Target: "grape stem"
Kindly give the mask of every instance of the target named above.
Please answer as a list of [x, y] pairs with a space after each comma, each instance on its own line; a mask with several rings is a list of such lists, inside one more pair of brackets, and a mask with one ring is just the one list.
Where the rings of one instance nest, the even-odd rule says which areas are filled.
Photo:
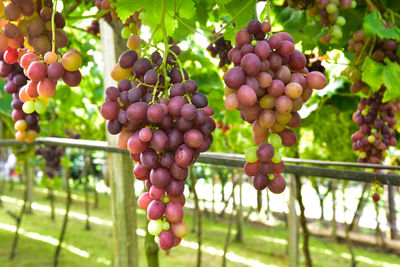
[[164, 42], [164, 52], [162, 66], [165, 79], [165, 88], [168, 88], [167, 73], [167, 68], [166, 64], [167, 62], [167, 53], [169, 44], [168, 43], [168, 39], [165, 24], [166, 3], [166, 0], [162, 0], [162, 7], [160, 25], [163, 34]]
[[155, 34], [160, 27], [160, 24], [157, 24], [157, 25], [154, 29], [149, 40], [148, 41], [146, 45], [143, 49], [143, 52], [146, 52], [148, 49], [153, 39]]
[[93, 15], [79, 16], [68, 16], [67, 19], [70, 20], [80, 20], [84, 19], [93, 18], [98, 19], [102, 17], [111, 11], [109, 10], [103, 10], [98, 13]]
[[219, 39], [224, 38], [224, 35], [227, 34], [228, 34], [236, 30], [237, 29], [233, 28], [232, 29], [219, 36], [219, 37], [211, 41], [210, 42], [210, 43], [214, 43], [218, 41]]
[[255, 1], [251, 0], [247, 2], [247, 3], [234, 17], [226, 24], [217, 32], [210, 37], [211, 39], [215, 39], [215, 37], [219, 35], [227, 26], [232, 24], [251, 4], [255, 3], [253, 2]]
[[175, 58], [177, 63], [178, 63], [180, 70], [180, 71], [182, 78], [182, 84], [184, 85], [186, 81], [185, 78], [182, 65], [178, 55], [173, 51], [169, 49], [168, 48], [168, 52], [174, 55]]
[[44, 0], [41, 0], [42, 9], [45, 5], [44, 4]]
[[[55, 44], [56, 46], [55, 37], [55, 29], [56, 31], [55, 22], [55, 15], [57, 11], [56, 10], [57, 4], [57, 0], [54, 0], [53, 3], [53, 11], [51, 20], [52, 32], [52, 52], [55, 53]], [[43, 0], [42, 1], [43, 3]]]
[[153, 89], [153, 95], [152, 100], [149, 104], [149, 105], [155, 103], [155, 97], [157, 92], [157, 88], [159, 83], [159, 76], [158, 74], [157, 82], [154, 88]]
[[210, 37], [205, 34], [199, 31], [198, 31], [189, 25], [185, 22], [184, 22], [182, 18], [179, 17], [178, 13], [176, 13], [172, 16], [167, 12], [168, 15], [172, 18], [176, 19], [184, 26], [192, 32], [195, 33], [197, 33], [204, 36], [204, 37], [208, 38]]
[[362, 49], [358, 58], [357, 59], [355, 64], [358, 65], [360, 61], [363, 56], [365, 50], [368, 45], [368, 44], [371, 39], [372, 38], [368, 38], [365, 43]]

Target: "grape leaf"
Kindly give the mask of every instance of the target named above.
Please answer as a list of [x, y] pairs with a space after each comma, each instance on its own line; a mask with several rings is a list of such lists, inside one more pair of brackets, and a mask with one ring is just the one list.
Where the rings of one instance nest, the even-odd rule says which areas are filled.
[[194, 17], [195, 13], [195, 8], [194, 4], [192, 0], [183, 0], [179, 10], [179, 17], [181, 18], [190, 19]]
[[217, 4], [221, 6], [225, 5], [231, 2], [231, 0], [216, 0], [216, 4]]
[[384, 102], [389, 101], [393, 99], [400, 98], [400, 87], [399, 89], [400, 81], [400, 66], [399, 64], [395, 62], [391, 62], [390, 60], [386, 58], [385, 61], [386, 64], [384, 74], [383, 76], [386, 89], [383, 100]]
[[197, 12], [197, 16], [199, 23], [204, 25], [207, 23], [208, 13], [208, 8], [207, 1], [196, 1], [195, 6]]
[[383, 82], [383, 74], [385, 67], [381, 64], [375, 61], [369, 57], [367, 57], [364, 61], [363, 65], [362, 66], [362, 81], [369, 85], [370, 86], [372, 91], [374, 92], [378, 91], [381, 86]]
[[377, 35], [381, 38], [385, 39], [389, 39], [391, 38], [396, 39], [400, 38], [399, 29], [396, 27], [385, 28], [385, 27], [379, 19], [378, 16], [377, 11], [373, 11], [375, 12], [372, 12], [368, 15], [364, 17], [363, 26], [364, 30], [367, 35], [373, 36]]
[[[133, 0], [118, 0], [114, 3], [119, 17], [124, 21], [137, 11], [144, 10], [139, 14], [143, 24], [150, 27], [150, 31], [152, 32], [160, 22], [161, 18], [161, 12], [162, 1], [160, 0], [145, 1]], [[177, 27], [178, 25], [177, 21], [171, 17], [174, 15], [173, 4], [173, 0], [167, 0], [166, 5], [165, 23], [167, 35], [172, 35]], [[152, 39], [155, 42], [162, 40], [162, 32], [159, 30]], [[184, 6], [184, 10], [188, 9], [188, 4], [181, 4]], [[194, 14], [194, 6], [192, 12], [189, 11], [189, 14]], [[183, 1], [186, 2], [193, 2], [191, 1]]]
[[397, 62], [392, 62], [386, 58], [385, 60], [386, 66], [373, 60], [369, 57], [367, 57], [364, 62], [362, 69], [362, 81], [368, 84], [373, 92], [378, 91], [383, 84], [386, 88], [383, 100], [384, 102], [389, 101], [393, 99], [400, 98], [400, 89], [398, 86], [400, 83], [400, 66]]
[[[255, 4], [251, 5], [246, 8], [235, 20], [235, 24], [237, 29], [241, 29], [245, 27], [250, 20], [257, 17], [256, 16], [255, 12], [256, 2], [253, 0], [249, 0]], [[235, 17], [242, 9], [245, 6], [244, 1], [240, 0], [233, 0], [228, 3], [228, 4], [224, 5], [226, 9], [226, 11], [230, 14], [231, 18]]]
[[124, 22], [132, 15], [137, 11], [141, 10], [147, 4], [153, 1], [144, 1], [144, 2], [136, 0], [116, 0], [115, 2], [111, 2], [112, 6], [116, 8], [116, 11], [118, 15], [122, 22]]

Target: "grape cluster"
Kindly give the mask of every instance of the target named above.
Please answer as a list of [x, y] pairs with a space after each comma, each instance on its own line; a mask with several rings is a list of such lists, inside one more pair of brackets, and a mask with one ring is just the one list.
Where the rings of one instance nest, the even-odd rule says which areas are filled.
[[214, 113], [213, 109], [209, 107], [207, 98], [199, 92], [197, 82], [189, 79], [188, 75], [179, 62], [180, 47], [173, 45], [163, 57], [159, 52], [153, 52], [149, 58], [144, 57], [140, 58], [135, 50], [128, 50], [122, 53], [111, 75], [114, 80], [119, 81], [118, 87], [110, 87], [106, 89], [106, 98], [100, 112], [107, 121], [108, 132], [112, 134], [118, 134], [118, 147], [127, 148], [131, 154], [131, 158], [135, 161], [134, 174], [137, 179], [145, 181], [147, 192], [141, 195], [138, 201], [139, 207], [147, 211], [147, 216], [149, 220], [148, 229], [150, 233], [158, 237], [159, 246], [164, 250], [168, 250], [179, 244], [181, 239], [187, 234], [187, 226], [183, 221], [183, 207], [185, 203], [184, 190], [184, 183], [188, 175], [188, 167], [196, 161], [200, 153], [208, 150], [213, 140], [211, 133], [215, 130], [216, 124], [211, 117]]
[[[37, 7], [36, 11], [34, 1], [30, 0], [21, 0], [19, 1], [12, 1], [5, 6], [4, 11], [5, 18], [9, 21], [3, 27], [4, 36], [0, 36], [0, 47], [4, 49], [7, 45], [15, 49], [22, 47], [35, 50], [35, 52], [43, 55], [52, 49], [52, 44], [53, 34], [52, 23], [53, 9], [49, 6], [53, 5], [51, 0], [45, 1], [45, 6], [41, 8], [41, 1], [37, 1]], [[62, 14], [56, 11], [54, 15], [55, 31], [55, 44], [56, 48], [62, 48], [67, 46], [68, 42], [67, 34], [63, 30], [65, 24], [65, 20]]]
[[362, 75], [361, 68], [364, 59], [367, 54], [371, 51], [371, 57], [374, 61], [379, 62], [384, 64], [384, 61], [386, 58], [393, 62], [397, 62], [400, 63], [400, 57], [398, 57], [396, 53], [399, 43], [392, 39], [387, 40], [383, 40], [377, 37], [375, 43], [374, 43], [372, 38], [368, 37], [363, 30], [359, 30], [353, 33], [352, 39], [348, 40], [348, 51], [354, 53], [355, 53], [355, 59], [353, 63], [348, 67], [344, 70], [343, 74], [349, 77], [352, 83], [351, 92], [356, 93], [361, 91], [368, 96], [370, 89], [368, 85], [361, 80]]
[[81, 134], [79, 133], [75, 133], [75, 134], [72, 132], [68, 128], [65, 130], [66, 134], [70, 137], [68, 138], [75, 139], [79, 139], [81, 138]]
[[[222, 33], [221, 33], [216, 36], [216, 41], [208, 45], [207, 50], [211, 53], [212, 57], [216, 58], [218, 56], [220, 60], [219, 63], [219, 67], [224, 67], [225, 65], [229, 65], [231, 62], [228, 57], [228, 53], [232, 48], [231, 42], [229, 40], [225, 40]], [[214, 29], [212, 33], [216, 34]]]
[[69, 86], [78, 86], [81, 80], [81, 75], [79, 68], [83, 62], [77, 51], [69, 51], [60, 59], [55, 51], [68, 45], [68, 38], [63, 29], [65, 25], [65, 20], [62, 14], [53, 10], [51, 0], [40, 1], [24, 0], [0, 2], [0, 14], [6, 18], [1, 20], [2, 32], [0, 36], [0, 51], [5, 51], [2, 57], [7, 64], [19, 64], [22, 68], [20, 72], [24, 74], [24, 84], [20, 78], [21, 86], [10, 83], [6, 89], [13, 93], [18, 93], [18, 104], [15, 95], [13, 104], [16, 108], [16, 113], [19, 121], [16, 125], [16, 140], [32, 142], [40, 131], [38, 124], [39, 114], [45, 113], [48, 103], [48, 98], [55, 94], [57, 80], [62, 79]]
[[362, 163], [369, 163], [380, 164], [384, 160], [385, 152], [389, 146], [396, 146], [397, 142], [394, 136], [395, 134], [393, 128], [397, 121], [395, 117], [394, 106], [392, 102], [382, 103], [384, 88], [378, 92], [374, 93], [370, 98], [362, 98], [357, 110], [353, 115], [353, 119], [360, 128], [360, 130], [353, 134], [351, 138], [353, 142], [353, 149], [360, 152], [359, 155], [358, 161]]
[[10, 48], [4, 52], [5, 51], [0, 51], [0, 77], [6, 78], [6, 84], [4, 87], [5, 92], [13, 95], [13, 100], [11, 104], [12, 108], [13, 108], [12, 117], [15, 122], [14, 128], [16, 132], [15, 136], [16, 140], [20, 141], [33, 142], [40, 131], [38, 123], [40, 116], [39, 114], [35, 112], [31, 114], [28, 114], [23, 111], [23, 103], [20, 98], [20, 92], [27, 82], [27, 78], [19, 64], [10, 59], [11, 55], [19, 54], [15, 49]]
[[48, 178], [53, 179], [61, 168], [61, 158], [64, 154], [65, 152], [64, 148], [59, 147], [55, 146], [42, 146], [44, 147], [40, 147], [35, 150], [35, 155], [41, 155], [45, 160], [45, 173]]
[[371, 195], [372, 199], [375, 203], [379, 201], [381, 199], [381, 195], [382, 195], [384, 190], [383, 189], [382, 184], [378, 182], [375, 182], [372, 187], [371, 190]]
[[306, 66], [309, 72], [316, 71], [318, 71], [322, 73], [325, 73], [325, 68], [322, 64], [321, 57], [318, 57], [313, 54], [308, 54], [310, 55], [305, 55], [307, 64]]
[[227, 130], [228, 132], [232, 127], [232, 125], [224, 124], [222, 122], [216, 121], [216, 127], [221, 130], [223, 134], [226, 134]]
[[82, 60], [79, 54], [75, 51], [69, 51], [62, 56], [61, 60], [59, 60], [57, 54], [53, 52], [47, 52], [44, 57], [44, 63], [37, 54], [30, 52], [26, 53], [21, 57], [20, 64], [23, 68], [27, 76], [30, 80], [26, 85], [22, 87], [19, 94], [20, 100], [24, 103], [22, 108], [25, 113], [30, 114], [36, 111], [39, 115], [45, 112], [49, 102], [49, 98], [53, 97], [56, 91], [56, 83], [61, 77], [67, 85], [72, 87], [80, 84], [82, 78], [79, 69], [82, 64]]
[[90, 24], [86, 30], [86, 32], [93, 35], [97, 37], [99, 37], [100, 32], [100, 28], [99, 21], [97, 20], [92, 20], [91, 25]]
[[269, 22], [261, 22], [257, 20], [251, 20], [245, 28], [237, 32], [235, 39], [235, 47], [230, 50], [228, 57], [236, 66], [227, 71], [224, 77], [225, 85], [225, 107], [229, 110], [239, 109], [242, 119], [252, 124], [253, 140], [257, 146], [250, 148], [245, 155], [246, 163], [244, 169], [247, 175], [253, 176], [253, 185], [258, 190], [262, 190], [268, 187], [273, 193], [281, 193], [285, 188], [285, 181], [281, 174], [284, 170], [284, 164], [279, 150], [281, 146], [293, 146], [297, 141], [297, 137], [294, 131], [286, 127], [297, 128], [301, 122], [301, 118], [298, 112], [302, 106], [311, 96], [313, 89], [323, 89], [327, 82], [326, 77], [322, 73], [315, 71], [309, 73], [306, 67], [306, 59], [303, 53], [294, 47], [294, 40], [291, 35], [285, 32], [279, 32], [266, 38], [266, 34], [270, 32], [271, 26]]
[[317, 0], [314, 6], [308, 9], [307, 10], [307, 17], [316, 17], [321, 20], [323, 25], [328, 28], [328, 33], [321, 37], [320, 41], [326, 44], [332, 41], [336, 41], [342, 38], [343, 34], [341, 27], [346, 24], [346, 19], [338, 14], [341, 9], [346, 9], [355, 8], [357, 4], [355, 0]]

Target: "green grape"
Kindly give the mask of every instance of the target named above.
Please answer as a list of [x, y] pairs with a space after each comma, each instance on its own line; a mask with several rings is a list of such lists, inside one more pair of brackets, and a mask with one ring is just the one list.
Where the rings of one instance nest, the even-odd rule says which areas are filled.
[[163, 230], [167, 231], [168, 230], [170, 229], [170, 223], [166, 222], [164, 222], [162, 226]]
[[22, 110], [27, 114], [33, 113], [35, 110], [35, 102], [32, 100], [25, 102], [22, 107]]
[[163, 196], [161, 200], [166, 204], [167, 204], [171, 201], [170, 200], [168, 197], [164, 196], [164, 198]]
[[337, 39], [341, 39], [343, 35], [342, 31], [340, 27], [341, 26], [335, 25], [332, 28], [332, 33], [331, 33], [333, 38]]
[[377, 133], [377, 129], [373, 128], [372, 130], [371, 128], [371, 133], [373, 134]]
[[355, 8], [357, 5], [357, 4], [356, 0], [353, 0], [351, 6], [351, 8]]
[[336, 24], [339, 26], [344, 26], [346, 24], [346, 20], [343, 16], [339, 16], [336, 21]]
[[332, 37], [335, 39], [341, 39], [343, 35], [343, 34], [341, 30], [336, 30], [332, 31]]
[[154, 237], [154, 242], [158, 244], [159, 240], [159, 237], [157, 236]]
[[282, 140], [280, 136], [278, 134], [274, 133], [275, 134], [271, 134], [269, 138], [269, 143], [273, 146], [275, 150], [278, 150], [282, 145]]
[[122, 38], [127, 39], [128, 39], [131, 33], [131, 31], [129, 27], [126, 26], [122, 28], [121, 33]]
[[159, 220], [151, 220], [148, 224], [148, 232], [152, 235], [158, 236], [161, 232], [163, 229], [163, 222]]
[[378, 191], [378, 194], [382, 194], [384, 190], [383, 187], [379, 187], [377, 191]]
[[365, 109], [360, 113], [364, 116], [366, 116], [368, 114], [368, 110]]
[[274, 179], [274, 175], [272, 173], [268, 175], [268, 179], [272, 181]]
[[250, 150], [249, 148], [245, 154], [245, 160], [250, 163], [253, 163], [258, 161], [257, 152], [257, 148], [258, 148], [256, 145], [255, 147], [251, 147]]
[[276, 164], [281, 162], [282, 160], [282, 154], [277, 152], [275, 152], [273, 157], [272, 157], [271, 161]]
[[251, 43], [252, 46], [255, 46], [257, 44], [257, 40], [253, 40]]
[[46, 106], [46, 102], [44, 100], [40, 99], [37, 102], [36, 100], [35, 107], [36, 111], [38, 114], [42, 114], [46, 111], [47, 107]]
[[369, 135], [371, 136], [367, 136], [369, 137], [367, 138], [369, 143], [374, 143], [376, 139], [374, 135]]
[[363, 159], [364, 157], [365, 159], [367, 155], [368, 154], [364, 151], [360, 153], [359, 156], [359, 157]]
[[331, 3], [327, 5], [326, 10], [328, 14], [332, 14], [336, 12], [337, 12], [337, 6], [333, 3]]

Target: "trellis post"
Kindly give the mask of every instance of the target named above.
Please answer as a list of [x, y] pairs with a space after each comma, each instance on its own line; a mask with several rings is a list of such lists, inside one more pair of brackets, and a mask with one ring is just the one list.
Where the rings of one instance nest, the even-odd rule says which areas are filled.
[[289, 267], [297, 267], [298, 265], [299, 252], [298, 251], [299, 246], [298, 245], [298, 219], [295, 202], [296, 198], [296, 182], [294, 176], [290, 175], [289, 193], [289, 197], [288, 228], [288, 235]]
[[[113, 258], [115, 267], [138, 267], [138, 254], [136, 228], [136, 204], [134, 188], [133, 164], [128, 154], [114, 153], [108, 153], [108, 168], [109, 182], [111, 190], [111, 204], [113, 227], [114, 256]], [[113, 22], [111, 26], [101, 18], [100, 23], [101, 42], [104, 67], [104, 89], [115, 84], [110, 75], [112, 69], [118, 59], [118, 55], [126, 49], [123, 40], [119, 35], [122, 25]], [[109, 145], [116, 146], [117, 142], [116, 137], [107, 133], [107, 140]]]

